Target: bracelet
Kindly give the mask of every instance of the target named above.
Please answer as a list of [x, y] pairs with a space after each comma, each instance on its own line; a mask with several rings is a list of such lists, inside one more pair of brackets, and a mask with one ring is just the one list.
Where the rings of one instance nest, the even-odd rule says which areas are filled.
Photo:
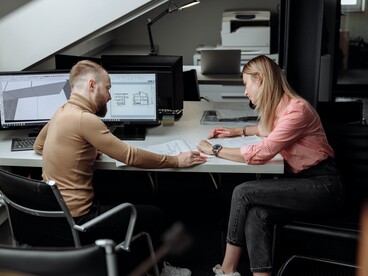
[[246, 136], [246, 126], [244, 126], [243, 129], [243, 136]]

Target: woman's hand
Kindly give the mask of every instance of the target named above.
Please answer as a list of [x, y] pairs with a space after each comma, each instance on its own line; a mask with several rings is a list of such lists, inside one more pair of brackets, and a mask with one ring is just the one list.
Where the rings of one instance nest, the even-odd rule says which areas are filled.
[[183, 152], [177, 155], [177, 156], [179, 163], [178, 167], [191, 167], [197, 165], [202, 164], [206, 162], [206, 158], [202, 156], [201, 157], [199, 152]]
[[212, 155], [213, 154], [212, 150], [212, 146], [213, 147], [211, 143], [210, 143], [206, 140], [201, 140], [197, 146], [197, 148], [199, 151], [204, 153], [208, 155]]
[[208, 139], [215, 138], [221, 138], [237, 136], [239, 135], [239, 128], [232, 128], [218, 127], [211, 130], [210, 129], [211, 134], [208, 137]]

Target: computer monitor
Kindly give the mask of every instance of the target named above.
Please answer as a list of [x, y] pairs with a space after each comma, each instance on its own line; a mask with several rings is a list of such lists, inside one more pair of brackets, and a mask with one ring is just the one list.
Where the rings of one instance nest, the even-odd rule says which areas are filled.
[[183, 88], [183, 65], [182, 56], [156, 55], [158, 56], [142, 55], [101, 55], [101, 65], [106, 69], [111, 72], [116, 70], [121, 71], [157, 71], [157, 77], [158, 101], [158, 106], [160, 118], [167, 114], [174, 115], [176, 119], [182, 116], [184, 95]]
[[[22, 72], [16, 72], [0, 73], [0, 106], [1, 124], [2, 128], [11, 128], [40, 127], [49, 121], [59, 106], [63, 104], [70, 98], [71, 90], [69, 83], [69, 72], [61, 72], [57, 71], [45, 72]], [[114, 134], [122, 139], [136, 139], [140, 140], [144, 139], [147, 125], [157, 125], [158, 121], [157, 100], [157, 84], [155, 72], [119, 72], [115, 71], [110, 73], [111, 82], [112, 86], [110, 90], [111, 98], [107, 105], [109, 110], [106, 115], [102, 120], [109, 126], [116, 126]]]
[[70, 69], [78, 62], [82, 60], [89, 60], [94, 62], [100, 64], [101, 62], [100, 58], [93, 57], [79, 56], [69, 55], [59, 54], [55, 54], [54, 58], [55, 60], [55, 69], [59, 70], [62, 69]]
[[115, 125], [118, 127], [112, 132], [118, 137], [124, 140], [143, 140], [145, 137], [146, 128], [150, 126], [155, 126], [159, 122], [157, 103], [157, 74], [154, 72], [125, 72], [113, 71], [109, 73], [111, 80], [111, 90], [110, 88], [111, 99], [107, 104], [107, 114], [102, 120], [108, 125]]
[[1, 124], [2, 128], [26, 128], [39, 127], [47, 123], [60, 105], [66, 102], [70, 95], [71, 91], [69, 83], [69, 72], [32, 72], [21, 71], [17, 72], [0, 72], [0, 106]]

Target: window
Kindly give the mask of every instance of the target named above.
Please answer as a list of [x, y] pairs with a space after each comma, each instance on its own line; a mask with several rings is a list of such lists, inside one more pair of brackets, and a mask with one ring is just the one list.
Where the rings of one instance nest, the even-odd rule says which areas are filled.
[[365, 0], [341, 0], [341, 5], [343, 13], [344, 12], [361, 12], [365, 10]]

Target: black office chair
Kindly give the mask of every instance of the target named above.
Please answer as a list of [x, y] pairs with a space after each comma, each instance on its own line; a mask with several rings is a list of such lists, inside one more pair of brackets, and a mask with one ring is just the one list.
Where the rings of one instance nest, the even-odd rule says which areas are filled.
[[118, 276], [118, 267], [115, 249], [115, 243], [111, 240], [97, 240], [95, 244], [84, 246], [77, 248], [59, 248], [49, 248], [45, 247], [29, 248], [17, 248], [5, 246], [0, 246], [0, 275], [34, 275], [43, 276], [54, 275], [54, 276], [61, 275], [78, 276], [82, 275], [95, 276], [100, 276], [104, 275], [111, 276]]
[[323, 102], [321, 101], [317, 103], [317, 111], [320, 117], [323, 124], [340, 123], [347, 123], [362, 124], [365, 120], [363, 114], [363, 100], [358, 100], [356, 101], [345, 101], [337, 102], [333, 101], [327, 102]]
[[192, 70], [183, 71], [183, 79], [184, 97], [184, 101], [200, 101], [200, 93], [198, 81], [197, 77], [197, 73], [195, 69], [190, 69]]
[[189, 69], [191, 70], [183, 71], [183, 84], [184, 98], [183, 96], [184, 101], [199, 101], [202, 99], [209, 101], [206, 97], [202, 97], [200, 96], [200, 92], [198, 80], [197, 73], [196, 69]]
[[[125, 232], [125, 240], [116, 246], [116, 251], [129, 251], [131, 242], [142, 237], [146, 238], [150, 253], [151, 258], [155, 260], [155, 255], [150, 236], [145, 231], [133, 236], [133, 232], [136, 220], [136, 210], [133, 204], [127, 203], [123, 203], [87, 222], [81, 225], [77, 225], [64, 201], [55, 181], [44, 182], [23, 177], [4, 170], [0, 168], [0, 195], [3, 199], [6, 207], [11, 232], [12, 236], [15, 241], [17, 246], [29, 245], [30, 246], [62, 247], [67, 246], [81, 247], [84, 233], [89, 229], [99, 222], [124, 209], [130, 210], [130, 220], [127, 229], [121, 229], [123, 236]], [[155, 264], [154, 269], [157, 276], [158, 274], [158, 268]]]
[[[360, 211], [368, 196], [368, 125], [358, 124], [339, 124], [333, 123], [324, 125], [328, 140], [335, 152], [336, 163], [339, 169], [342, 181], [345, 187], [345, 201], [343, 207], [335, 215], [328, 217], [306, 217], [284, 224], [276, 225], [274, 233], [273, 260], [274, 276], [279, 271], [283, 270], [294, 271], [279, 273], [283, 275], [355, 275], [354, 269], [357, 265], [357, 248], [360, 231]], [[326, 274], [323, 267], [331, 267], [335, 262], [334, 271], [339, 271], [340, 274]], [[306, 273], [312, 265], [316, 268], [314, 273]], [[327, 260], [328, 264], [324, 263], [319, 260]], [[288, 269], [283, 268], [288, 265]]]
[[319, 258], [294, 255], [288, 259], [277, 273], [277, 276], [294, 276], [292, 275], [304, 276], [308, 275], [310, 276], [321, 275], [325, 276], [346, 275], [355, 275], [356, 269], [357, 271], [357, 266], [347, 263], [339, 262], [332, 260], [320, 258]]

